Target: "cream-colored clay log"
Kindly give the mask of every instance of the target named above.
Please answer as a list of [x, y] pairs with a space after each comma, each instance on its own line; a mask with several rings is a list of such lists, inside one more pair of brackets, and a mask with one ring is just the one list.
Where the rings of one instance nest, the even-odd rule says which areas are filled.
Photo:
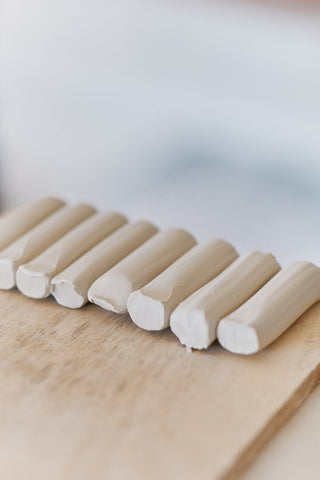
[[130, 294], [145, 285], [180, 257], [188, 250], [196, 244], [196, 242], [192, 235], [181, 229], [175, 229], [173, 228], [159, 233], [152, 238], [133, 252], [108, 272], [96, 280], [90, 288], [88, 293], [88, 297], [91, 302], [95, 303], [103, 308], [119, 313], [123, 313], [127, 312], [127, 301]]
[[52, 293], [58, 303], [69, 308], [79, 308], [85, 304], [88, 300], [87, 296], [89, 288], [97, 278], [101, 276], [137, 248], [152, 237], [157, 231], [155, 227], [144, 221], [140, 221], [124, 226], [101, 242], [88, 252], [77, 260], [65, 270], [53, 278], [51, 286]]
[[264, 348], [276, 339], [310, 307], [320, 299], [320, 268], [308, 262], [299, 261], [291, 264], [274, 276], [267, 284], [245, 303], [232, 313], [221, 320], [218, 325], [217, 336], [221, 345], [231, 352], [242, 354], [253, 354]]
[[3, 215], [0, 219], [0, 249], [1, 251], [28, 231], [55, 211], [66, 204], [61, 200], [53, 197], [45, 197], [28, 202], [11, 210]]
[[280, 270], [280, 266], [272, 254], [256, 251], [241, 256], [219, 275], [190, 296], [174, 310], [170, 318], [170, 325], [171, 329], [181, 342], [189, 348], [206, 349], [216, 338], [216, 330], [219, 320], [233, 311], [246, 301]]
[[46, 249], [69, 231], [87, 218], [95, 212], [91, 206], [83, 204], [68, 206], [59, 209], [30, 230], [0, 253], [0, 288], [8, 290], [14, 287], [16, 283], [16, 272], [19, 265], [28, 262]]
[[77, 226], [34, 259], [18, 268], [16, 276], [16, 280], [17, 286], [22, 293], [33, 298], [43, 298], [50, 295], [51, 278], [63, 270], [78, 258], [115, 230], [119, 220], [118, 214], [108, 213], [94, 215]]
[[198, 245], [194, 247], [147, 285], [139, 290], [131, 294], [128, 300], [128, 310], [132, 319], [138, 326], [147, 330], [161, 330], [169, 326], [169, 319], [172, 312], [177, 306], [181, 302], [186, 298], [220, 273], [238, 257], [238, 255], [234, 248], [228, 243], [218, 239], [214, 239]]

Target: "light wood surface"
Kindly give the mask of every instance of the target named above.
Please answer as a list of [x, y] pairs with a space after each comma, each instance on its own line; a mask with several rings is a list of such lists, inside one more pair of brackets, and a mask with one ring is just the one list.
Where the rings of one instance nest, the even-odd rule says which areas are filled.
[[319, 480], [320, 464], [320, 458], [319, 454], [320, 448], [320, 384], [298, 410], [288, 421], [265, 447], [259, 455], [247, 470], [239, 479], [244, 480], [299, 480], [303, 479], [310, 480]]
[[316, 305], [274, 343], [265, 350], [250, 357], [241, 357], [225, 351], [216, 343], [206, 351], [188, 353], [169, 331], [153, 333], [138, 329], [126, 316], [118, 316], [91, 304], [78, 311], [68, 310], [56, 304], [52, 298], [39, 301], [24, 297], [18, 291], [0, 292], [1, 311], [0, 327], [0, 477], [5, 479], [46, 480], [100, 479], [117, 480], [237, 479], [240, 471], [253, 460], [263, 445], [309, 394], [320, 378], [320, 304]]

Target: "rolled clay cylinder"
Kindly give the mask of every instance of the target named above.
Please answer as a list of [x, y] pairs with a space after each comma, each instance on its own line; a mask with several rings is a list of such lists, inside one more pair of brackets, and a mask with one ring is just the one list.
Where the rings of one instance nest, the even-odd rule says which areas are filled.
[[93, 248], [62, 272], [53, 278], [51, 284], [51, 291], [57, 302], [62, 305], [71, 308], [79, 308], [85, 304], [88, 300], [87, 296], [89, 288], [97, 278], [110, 269], [137, 248], [152, 237], [157, 231], [155, 227], [144, 221], [140, 221], [124, 226], [108, 237]]
[[130, 294], [134, 291], [142, 287], [164, 270], [188, 250], [195, 245], [196, 242], [192, 235], [181, 229], [175, 229], [173, 228], [159, 233], [141, 246], [125, 258], [113, 268], [97, 279], [89, 289], [88, 296], [90, 302], [95, 303], [103, 308], [118, 313], [127, 313], [127, 301]]
[[246, 355], [255, 353], [267, 346], [276, 339], [289, 327], [310, 307], [320, 299], [320, 268], [308, 262], [299, 261], [291, 264], [274, 276], [267, 284], [245, 303], [232, 313], [221, 320], [218, 325], [217, 332], [218, 340], [223, 347], [232, 352]]
[[115, 230], [116, 226], [119, 223], [118, 214], [108, 213], [96, 214], [92, 216], [73, 229], [34, 259], [18, 268], [16, 276], [16, 280], [17, 286], [21, 292], [27, 296], [34, 298], [44, 298], [50, 295], [51, 278], [63, 270], [78, 258]]
[[16, 283], [16, 272], [19, 265], [28, 262], [38, 255], [73, 228], [79, 224], [95, 212], [91, 206], [83, 204], [68, 206], [59, 209], [26, 233], [0, 253], [0, 288], [8, 290], [14, 287]]
[[198, 245], [194, 247], [143, 288], [131, 294], [128, 300], [128, 310], [133, 321], [140, 327], [147, 330], [161, 330], [169, 327], [169, 319], [172, 312], [177, 306], [181, 302], [186, 298], [220, 273], [239, 256], [233, 247], [225, 241], [214, 239]]
[[62, 200], [52, 197], [46, 197], [28, 202], [11, 210], [3, 215], [0, 219], [0, 249], [1, 251], [28, 231], [51, 214], [66, 204]]
[[281, 269], [273, 255], [256, 251], [241, 256], [236, 260], [218, 276], [191, 295], [174, 310], [170, 318], [170, 325], [171, 329], [181, 342], [189, 348], [206, 349], [216, 338], [216, 330], [219, 320], [233, 311], [246, 301]]

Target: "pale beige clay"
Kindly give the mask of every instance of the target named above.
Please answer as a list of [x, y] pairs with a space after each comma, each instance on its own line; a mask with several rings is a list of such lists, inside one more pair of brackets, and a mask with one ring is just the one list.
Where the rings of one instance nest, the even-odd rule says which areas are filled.
[[127, 312], [127, 301], [130, 294], [145, 285], [180, 257], [196, 243], [192, 235], [182, 229], [172, 228], [159, 233], [125, 258], [114, 267], [96, 280], [90, 288], [88, 293], [88, 297], [90, 301], [108, 310], [118, 313], [123, 313]]
[[148, 240], [157, 232], [156, 228], [144, 221], [139, 221], [124, 226], [97, 245], [62, 272], [52, 279], [52, 293], [59, 304], [71, 308], [79, 308], [85, 304], [88, 300], [87, 296], [89, 288], [95, 280]]
[[[63, 270], [107, 236], [114, 231], [118, 223], [118, 214], [109, 213], [95, 214], [73, 229], [34, 259], [18, 268], [16, 278], [17, 286], [22, 293], [33, 298], [43, 298], [50, 295], [51, 279], [57, 274]], [[91, 207], [93, 212], [95, 210]]]
[[310, 307], [320, 299], [320, 268], [309, 262], [298, 261], [291, 264], [282, 270], [270, 280], [267, 284], [245, 303], [232, 313], [221, 320], [218, 325], [217, 334], [220, 344], [231, 352], [242, 354], [253, 354], [264, 348], [276, 339], [289, 327]]
[[239, 256], [234, 248], [227, 242], [217, 239], [213, 239], [198, 245], [194, 247], [143, 288], [131, 294], [128, 300], [128, 310], [132, 319], [138, 326], [147, 330], [161, 330], [169, 327], [169, 319], [172, 312], [178, 305], [190, 295], [219, 274]]
[[181, 343], [190, 348], [205, 349], [216, 339], [216, 330], [219, 320], [233, 311], [246, 301], [273, 276], [281, 269], [273, 254], [256, 251], [241, 256], [219, 275], [194, 293], [181, 303], [173, 312], [170, 318], [170, 327]]
[[81, 222], [94, 213], [93, 208], [84, 204], [78, 204], [80, 205], [68, 206], [59, 209], [26, 233], [0, 253], [0, 289], [10, 289], [14, 287], [16, 283], [16, 272], [19, 265], [28, 262], [41, 253], [56, 241]]
[[51, 214], [66, 204], [62, 200], [52, 197], [45, 197], [28, 202], [9, 211], [0, 218], [0, 249], [1, 251], [28, 231]]

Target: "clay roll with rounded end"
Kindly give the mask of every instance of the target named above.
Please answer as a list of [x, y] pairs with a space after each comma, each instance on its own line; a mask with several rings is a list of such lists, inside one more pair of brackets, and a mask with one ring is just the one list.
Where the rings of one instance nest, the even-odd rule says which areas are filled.
[[223, 347], [234, 353], [249, 355], [260, 351], [276, 339], [289, 327], [310, 307], [320, 299], [320, 268], [309, 262], [298, 261], [289, 265], [278, 273], [272, 279], [244, 304], [219, 322], [217, 330], [218, 340]]
[[9, 211], [4, 213], [0, 220], [0, 249], [1, 251], [28, 231], [51, 214], [66, 204], [62, 200], [52, 197], [45, 197], [28, 202]]
[[128, 297], [134, 291], [146, 284], [164, 270], [188, 250], [195, 245], [196, 242], [192, 235], [182, 229], [172, 228], [159, 233], [138, 248], [120, 262], [113, 268], [96, 280], [90, 288], [88, 293], [88, 297], [90, 301], [108, 310], [118, 313], [126, 313]]
[[14, 287], [16, 283], [16, 272], [19, 265], [28, 262], [38, 255], [73, 228], [92, 215], [92, 208], [87, 205], [78, 204], [73, 206], [67, 206], [60, 208], [26, 233], [0, 253], [0, 288], [8, 290]]
[[17, 286], [22, 293], [33, 298], [44, 298], [50, 295], [51, 279], [60, 272], [89, 250], [104, 238], [114, 231], [118, 222], [115, 218], [113, 213], [94, 214], [95, 210], [88, 206], [92, 211], [92, 215], [87, 219], [69, 232], [52, 245], [41, 254], [26, 264], [20, 266], [17, 271], [16, 280]]
[[97, 245], [77, 260], [65, 270], [53, 278], [51, 283], [52, 293], [58, 303], [69, 308], [79, 308], [88, 302], [88, 290], [95, 280], [114, 266], [133, 251], [153, 236], [157, 231], [155, 227], [147, 222], [143, 221], [138, 221], [131, 224], [125, 225]]
[[131, 294], [128, 300], [128, 311], [133, 321], [140, 327], [147, 330], [161, 330], [169, 327], [169, 319], [172, 312], [178, 305], [182, 301], [220, 273], [238, 257], [237, 253], [231, 245], [223, 240], [213, 239], [198, 245], [194, 247], [143, 288]]
[[216, 330], [219, 320], [233, 311], [246, 301], [280, 270], [280, 266], [272, 254], [255, 251], [241, 256], [236, 260], [219, 275], [194, 293], [181, 303], [173, 312], [170, 318], [170, 325], [171, 329], [181, 342], [189, 348], [202, 349], [208, 348], [211, 343], [216, 339]]

